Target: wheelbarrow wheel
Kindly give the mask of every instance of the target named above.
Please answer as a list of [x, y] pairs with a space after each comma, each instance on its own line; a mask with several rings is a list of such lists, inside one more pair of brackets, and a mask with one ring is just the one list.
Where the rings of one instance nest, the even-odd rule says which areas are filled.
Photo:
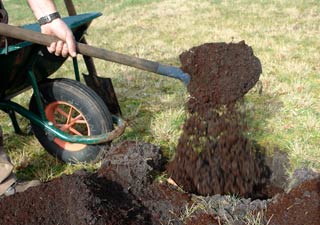
[[[101, 98], [92, 90], [83, 84], [77, 81], [62, 78], [50, 80], [39, 84], [39, 88], [43, 102], [45, 114], [48, 120], [52, 122], [59, 129], [69, 134], [87, 136], [105, 133], [113, 130], [112, 117], [107, 107]], [[109, 148], [110, 143], [100, 144], [93, 144], [70, 143], [57, 138], [49, 137], [43, 129], [31, 123], [34, 134], [45, 149], [51, 154], [63, 161], [68, 163], [85, 162], [91, 162], [97, 159], [105, 151]], [[36, 103], [35, 96], [32, 96], [29, 107], [31, 111], [39, 115], [39, 110]]]

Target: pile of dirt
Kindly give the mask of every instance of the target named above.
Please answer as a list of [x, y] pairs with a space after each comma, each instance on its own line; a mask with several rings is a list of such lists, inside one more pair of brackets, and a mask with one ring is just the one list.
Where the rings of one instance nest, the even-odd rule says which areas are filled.
[[319, 212], [320, 202], [320, 177], [316, 175], [310, 176], [310, 180], [296, 183], [289, 193], [284, 192], [268, 200], [253, 200], [229, 196], [218, 195], [203, 197], [183, 192], [175, 186], [171, 185], [166, 182], [159, 182], [154, 180], [154, 176], [163, 165], [160, 147], [145, 143], [133, 142], [124, 142], [112, 148], [98, 171], [94, 173], [89, 173], [85, 171], [79, 171], [72, 175], [66, 175], [9, 197], [0, 200], [0, 224], [21, 225], [44, 225], [59, 224], [82, 225], [143, 224], [201, 225], [234, 224], [247, 224], [260, 217], [261, 224], [283, 225], [288, 224], [317, 224], [320, 218]]
[[125, 142], [111, 149], [100, 169], [95, 173], [88, 173], [84, 171], [79, 171], [72, 175], [66, 175], [36, 187], [33, 187], [22, 193], [18, 193], [12, 196], [4, 198], [0, 202], [0, 224], [20, 225], [24, 224], [33, 225], [65, 224], [76, 225], [88, 225], [93, 224], [97, 225], [114, 224], [167, 224], [169, 220], [176, 224], [180, 224], [184, 221], [179, 217], [185, 207], [191, 204], [191, 198], [188, 194], [177, 191], [175, 187], [153, 182], [155, 174], [161, 166], [163, 162], [161, 152], [159, 148], [150, 144], [134, 142]]
[[180, 137], [176, 152], [176, 157], [168, 166], [168, 172], [172, 177], [185, 191], [203, 195], [226, 194], [236, 194], [246, 197], [261, 198], [271, 172], [264, 163], [263, 150], [247, 139], [245, 135], [246, 128], [245, 119], [245, 113], [242, 109], [241, 102], [237, 101], [243, 97], [258, 80], [262, 71], [259, 59], [254, 56], [252, 49], [243, 42], [238, 43], [211, 43], [192, 48], [180, 56], [183, 71], [191, 75], [191, 79], [188, 89], [190, 96], [187, 106], [189, 114], [183, 128], [183, 133]]
[[190, 201], [190, 197], [185, 193], [177, 192], [174, 187], [161, 184], [153, 181], [155, 176], [163, 169], [163, 160], [160, 148], [150, 144], [131, 141], [127, 141], [114, 148], [107, 154], [104, 162], [97, 173], [99, 177], [109, 180], [115, 181], [122, 185], [124, 191], [131, 194], [133, 196], [145, 207], [149, 210], [154, 225], [155, 224], [164, 224], [168, 221], [174, 221], [176, 216], [180, 213], [182, 208], [186, 206]]
[[10, 197], [5, 198], [0, 201], [0, 224], [20, 225], [24, 224], [33, 225], [68, 224], [76, 225], [103, 224], [145, 224], [148, 220], [148, 215], [143, 207], [139, 205], [132, 195], [124, 192], [121, 185], [115, 182], [97, 177], [96, 174], [88, 174], [83, 172], [69, 176], [63, 176], [60, 178], [44, 184], [38, 187], [31, 188], [22, 193], [18, 193]]

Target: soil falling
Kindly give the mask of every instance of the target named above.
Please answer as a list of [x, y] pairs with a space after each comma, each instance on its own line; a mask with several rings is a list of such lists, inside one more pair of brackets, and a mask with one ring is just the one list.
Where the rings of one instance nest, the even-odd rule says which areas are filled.
[[243, 42], [238, 43], [210, 43], [195, 47], [180, 55], [182, 70], [191, 75], [191, 79], [188, 89], [190, 96], [187, 106], [189, 114], [183, 128], [183, 133], [179, 141], [175, 158], [167, 167], [169, 173], [176, 182], [186, 191], [202, 195], [225, 194], [231, 193], [254, 198], [261, 197], [261, 188], [265, 186], [270, 174], [268, 169], [265, 165], [260, 149], [247, 139], [244, 133], [246, 129], [245, 117], [240, 100], [257, 82], [262, 71], [259, 59], [254, 56], [252, 49]]

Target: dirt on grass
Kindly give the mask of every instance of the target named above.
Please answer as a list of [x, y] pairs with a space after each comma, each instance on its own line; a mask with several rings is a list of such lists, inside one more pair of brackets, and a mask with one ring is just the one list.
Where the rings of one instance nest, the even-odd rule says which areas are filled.
[[[289, 224], [320, 224], [320, 175], [309, 170], [298, 170], [291, 178], [284, 175], [286, 159], [282, 154], [275, 154], [275, 158], [269, 158], [264, 155], [264, 149], [246, 137], [245, 113], [241, 104], [243, 95], [258, 81], [261, 71], [259, 59], [253, 55], [252, 49], [243, 42], [239, 43], [209, 43], [191, 49], [181, 55], [182, 69], [192, 76], [190, 85], [188, 87], [191, 97], [187, 105], [188, 117], [183, 128], [183, 133], [179, 141], [176, 157], [168, 163], [164, 159], [160, 148], [151, 144], [132, 141], [127, 141], [112, 147], [105, 155], [100, 169], [93, 174], [82, 170], [70, 175], [66, 175], [28, 190], [0, 200], [0, 224], [21, 225], [42, 225], [61, 224], [65, 225], [98, 224], [221, 224], [272, 224], [276, 225]], [[161, 177], [165, 170], [171, 177]]]

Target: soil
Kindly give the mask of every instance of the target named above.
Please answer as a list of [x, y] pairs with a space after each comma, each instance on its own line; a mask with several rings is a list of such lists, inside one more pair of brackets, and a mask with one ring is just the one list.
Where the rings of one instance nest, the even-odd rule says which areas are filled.
[[153, 182], [153, 174], [162, 166], [161, 152], [158, 147], [146, 143], [126, 142], [111, 149], [101, 167], [96, 173], [88, 173], [84, 171], [79, 171], [75, 174], [68, 176], [64, 176], [36, 187], [31, 188], [22, 193], [18, 193], [12, 196], [4, 198], [0, 202], [0, 224], [7, 224], [18, 225], [26, 224], [30, 225], [35, 224], [80, 224], [164, 224], [170, 221], [174, 224], [181, 224], [182, 220], [180, 214], [186, 206], [191, 204], [191, 196], [176, 189], [176, 187], [157, 182]]
[[190, 49], [190, 50], [183, 52], [180, 56], [180, 60], [182, 65], [181, 69], [186, 73], [187, 73], [192, 77], [188, 86], [188, 92], [192, 95], [188, 104], [190, 111], [196, 107], [207, 108], [207, 103], [218, 104], [226, 104], [237, 100], [246, 94], [256, 83], [259, 79], [262, 69], [260, 61], [256, 56], [254, 56], [252, 48], [244, 43], [246, 42], [242, 41], [238, 43], [207, 43]]
[[[264, 155], [264, 149], [248, 139], [243, 133], [246, 129], [245, 114], [241, 104], [241, 98], [259, 78], [261, 67], [259, 60], [252, 54], [252, 49], [243, 42], [237, 44], [212, 43], [197, 47], [181, 55], [183, 67], [192, 77], [189, 89], [191, 97], [187, 107], [189, 112], [177, 149], [177, 155], [169, 164], [164, 159], [160, 148], [151, 144], [132, 141], [127, 141], [114, 146], [107, 152], [100, 168], [93, 173], [82, 170], [70, 175], [66, 175], [9, 197], [5, 197], [0, 200], [0, 224], [21, 225], [42, 225], [61, 224], [65, 225], [136, 224], [257, 224], [320, 224], [320, 178], [319, 174], [306, 169], [297, 170], [291, 178], [285, 175], [285, 154], [277, 153], [274, 158], [269, 158]], [[154, 179], [166, 169], [173, 179]], [[223, 88], [218, 85], [223, 80], [228, 82]]]
[[21, 225], [37, 225], [66, 224], [74, 225], [91, 224], [182, 224], [248, 224], [250, 215], [260, 215], [260, 224], [308, 224], [317, 225], [320, 218], [320, 176], [316, 173], [308, 177], [312, 179], [296, 183], [288, 193], [283, 192], [267, 200], [254, 200], [243, 198], [236, 198], [226, 195], [216, 195], [204, 197], [184, 192], [180, 188], [165, 181], [160, 182], [153, 179], [163, 165], [161, 150], [156, 146], [146, 143], [133, 142], [125, 142], [113, 147], [107, 155], [100, 169], [93, 174], [82, 170], [70, 175], [66, 175], [9, 197], [0, 200], [0, 224]]
[[275, 225], [280, 224], [311, 225], [315, 225], [320, 224], [320, 177], [312, 180], [304, 182], [296, 188], [295, 188], [288, 193], [283, 193], [275, 198], [273, 202], [268, 205], [267, 216], [270, 220], [269, 224]]
[[191, 96], [187, 106], [189, 112], [188, 119], [184, 124], [183, 131], [178, 144], [175, 159], [168, 166], [168, 172], [177, 183], [181, 187], [188, 192], [203, 195], [226, 194], [236, 194], [244, 197], [259, 198], [266, 198], [264, 189], [268, 186], [267, 182], [271, 174], [264, 161], [263, 149], [247, 139], [244, 133], [246, 132], [245, 113], [242, 109], [240, 100], [259, 79], [262, 69], [259, 59], [254, 56], [252, 49], [243, 42], [238, 43], [210, 43], [195, 47], [186, 52], [182, 53], [180, 57], [183, 70], [191, 75], [191, 79], [188, 89]]

